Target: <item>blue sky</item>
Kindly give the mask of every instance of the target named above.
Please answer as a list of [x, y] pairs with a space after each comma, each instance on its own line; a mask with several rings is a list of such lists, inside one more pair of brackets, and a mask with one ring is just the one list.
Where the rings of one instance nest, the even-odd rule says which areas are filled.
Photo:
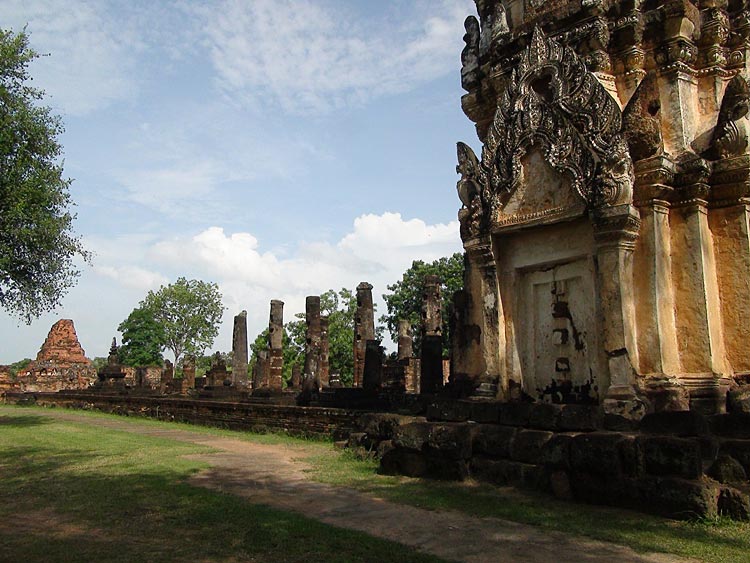
[[251, 338], [266, 326], [270, 298], [285, 300], [285, 319], [304, 309], [304, 296], [370, 281], [383, 313], [381, 295], [415, 259], [431, 260], [461, 250], [456, 214], [460, 206], [455, 190], [455, 141], [478, 145], [473, 126], [461, 111], [460, 64], [464, 18], [475, 11], [472, 0], [296, 0], [89, 2], [70, 0], [4, 0], [2, 26], [18, 31], [26, 24], [33, 48], [48, 55], [32, 63], [33, 83], [47, 92], [46, 102], [64, 119], [65, 175], [74, 179], [71, 189], [78, 217], [74, 228], [95, 255], [91, 266], [82, 265], [79, 283], [65, 298], [61, 308], [27, 326], [4, 313], [0, 315], [0, 364], [35, 356], [53, 322], [71, 317], [88, 357], [105, 356], [117, 326], [149, 291], [183, 276], [219, 283], [227, 310], [214, 350], [231, 350], [231, 316], [246, 309]]

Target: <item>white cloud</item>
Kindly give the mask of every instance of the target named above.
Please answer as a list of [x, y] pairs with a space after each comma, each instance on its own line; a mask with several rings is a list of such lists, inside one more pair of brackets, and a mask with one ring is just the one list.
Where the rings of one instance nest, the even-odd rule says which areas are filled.
[[151, 168], [145, 167], [141, 169], [132, 170], [128, 173], [124, 172], [120, 175], [120, 181], [126, 190], [124, 196], [129, 200], [170, 215], [180, 214], [184, 211], [182, 206], [178, 206], [178, 202], [183, 202], [188, 206], [194, 205], [197, 200], [206, 199], [214, 191], [219, 180], [221, 168], [218, 164], [208, 159], [198, 161], [186, 161], [181, 164], [164, 163], [166, 166]]
[[168, 278], [158, 272], [154, 272], [135, 266], [125, 266], [121, 267], [109, 266], [94, 266], [94, 271], [99, 275], [110, 278], [118, 282], [123, 286], [128, 288], [146, 291], [155, 289], [169, 282]]
[[113, 101], [130, 99], [138, 88], [136, 55], [144, 47], [137, 33], [123, 21], [116, 21], [104, 3], [71, 3], [64, 0], [8, 0], [3, 5], [4, 20], [18, 32], [26, 25], [32, 47], [44, 56], [35, 61], [31, 70], [37, 84], [50, 95], [49, 103], [55, 108], [71, 115], [82, 115], [110, 105]]
[[456, 70], [460, 64], [457, 55], [461, 51], [462, 21], [474, 9], [470, 0], [431, 2], [409, 12], [410, 18], [397, 22], [360, 18], [368, 23], [362, 26], [353, 17], [351, 5], [337, 3], [333, 5], [309, 0], [257, 0], [253, 2], [226, 0], [219, 5], [213, 2], [193, 12], [205, 21], [203, 26], [210, 55], [217, 72], [220, 86], [233, 98], [238, 96], [249, 104], [266, 106], [275, 101], [284, 111], [296, 114], [325, 112], [344, 105], [355, 104], [386, 94], [410, 90], [417, 85]]
[[457, 223], [430, 225], [419, 219], [404, 220], [398, 213], [367, 214], [354, 219], [353, 230], [336, 243], [310, 242], [300, 244], [290, 256], [282, 258], [259, 250], [259, 241], [249, 233], [226, 234], [221, 227], [211, 227], [189, 238], [177, 238], [155, 244], [147, 254], [150, 259], [168, 268], [179, 270], [180, 275], [193, 276], [218, 283], [228, 309], [219, 343], [230, 337], [224, 334], [231, 330], [231, 317], [243, 309], [248, 311], [249, 334], [257, 334], [266, 324], [270, 299], [282, 299], [286, 304], [286, 319], [303, 310], [305, 296], [343, 287], [353, 290], [361, 280], [373, 283], [377, 301], [388, 285], [398, 280], [413, 260], [431, 261], [462, 250]]
[[155, 245], [149, 254], [155, 259], [177, 266], [194, 269], [211, 274], [214, 278], [234, 282], [239, 281], [256, 287], [271, 288], [277, 284], [281, 275], [277, 259], [270, 253], [260, 254], [257, 249], [258, 241], [250, 233], [237, 233], [227, 236], [221, 227], [211, 227], [187, 240], [177, 239], [161, 242]]

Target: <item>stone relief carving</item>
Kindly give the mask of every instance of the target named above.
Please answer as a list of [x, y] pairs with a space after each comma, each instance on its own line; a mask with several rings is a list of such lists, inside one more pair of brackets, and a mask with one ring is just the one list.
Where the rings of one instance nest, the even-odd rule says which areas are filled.
[[473, 150], [466, 143], [457, 142], [458, 164], [456, 171], [462, 176], [457, 183], [457, 191], [463, 206], [459, 213], [460, 229], [462, 240], [478, 235], [484, 214], [481, 198], [481, 187], [484, 182], [484, 175], [479, 162]]
[[505, 9], [500, 2], [489, 2], [480, 0], [477, 5], [481, 21], [481, 35], [479, 43], [479, 56], [487, 54], [494, 47], [505, 44], [510, 38], [510, 28], [507, 21], [507, 17]]
[[465, 21], [464, 25], [466, 32], [463, 38], [466, 45], [462, 51], [461, 56], [462, 67], [461, 70], [461, 80], [462, 86], [465, 90], [469, 91], [476, 87], [479, 81], [479, 53], [480, 31], [479, 21], [473, 16], [468, 16]]
[[601, 164], [600, 175], [600, 187], [596, 195], [600, 203], [605, 205], [632, 201], [633, 187], [635, 180], [634, 166], [628, 150], [628, 144], [619, 134], [611, 147], [605, 154]]
[[[479, 187], [479, 195], [485, 220], [503, 209], [523, 178], [522, 159], [532, 147], [539, 147], [547, 161], [558, 172], [568, 177], [572, 187], [585, 205], [611, 205], [631, 201], [633, 180], [632, 161], [621, 133], [621, 113], [616, 103], [572, 49], [558, 44], [536, 27], [529, 44], [501, 97], [483, 149], [480, 163], [469, 147], [459, 147], [459, 168], [464, 182], [473, 166], [479, 170], [471, 172], [472, 184]], [[463, 204], [470, 210], [472, 199]], [[468, 214], [464, 212], [464, 222], [468, 225]]]
[[716, 159], [738, 156], [746, 153], [748, 146], [748, 135], [750, 131], [750, 121], [747, 116], [750, 111], [750, 86], [745, 78], [738, 74], [729, 83], [724, 94], [718, 117], [718, 121], [713, 134], [711, 144], [706, 154], [707, 158]]

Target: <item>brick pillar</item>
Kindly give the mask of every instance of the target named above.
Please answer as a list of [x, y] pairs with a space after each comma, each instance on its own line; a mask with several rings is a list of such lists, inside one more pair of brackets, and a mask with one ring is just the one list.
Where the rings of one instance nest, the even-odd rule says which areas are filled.
[[366, 343], [366, 349], [362, 383], [362, 387], [367, 390], [377, 390], [382, 387], [383, 379], [383, 370], [382, 363], [383, 351], [379, 340], [368, 340]]
[[330, 348], [328, 334], [329, 320], [328, 316], [321, 316], [320, 319], [321, 332], [320, 347], [320, 362], [319, 371], [320, 387], [329, 387], [329, 375], [330, 369], [329, 358]]
[[189, 355], [184, 357], [183, 364], [183, 374], [182, 389], [183, 393], [186, 393], [188, 389], [192, 389], [195, 388], [195, 374], [196, 370], [195, 365], [195, 356]]
[[299, 364], [294, 364], [292, 367], [292, 372], [290, 386], [294, 389], [299, 389], [301, 386], [301, 381], [302, 369]]
[[306, 299], [306, 321], [307, 327], [305, 357], [304, 374], [304, 381], [313, 381], [315, 385], [319, 385], [320, 370], [320, 339], [321, 335], [320, 312], [320, 296], [308, 296]]
[[422, 330], [420, 380], [420, 393], [434, 393], [442, 387], [443, 381], [442, 340], [442, 321], [440, 287], [440, 279], [436, 276], [431, 275], [425, 277], [422, 310]]
[[355, 318], [354, 345], [354, 366], [353, 387], [362, 387], [362, 382], [367, 341], [375, 339], [374, 316], [374, 309], [372, 295], [372, 285], [366, 282], [361, 282], [357, 287], [356, 291], [357, 307]]
[[247, 372], [248, 362], [247, 312], [243, 310], [240, 314], [234, 317], [233, 335], [232, 384], [236, 387], [246, 387], [248, 382], [248, 376]]
[[408, 359], [413, 357], [413, 341], [411, 333], [411, 326], [408, 320], [399, 320], [398, 333], [398, 360]]
[[270, 304], [269, 333], [268, 332], [269, 352], [269, 388], [274, 392], [281, 392], [282, 388], [283, 370], [283, 310], [284, 302], [277, 300], [272, 300]]
[[442, 313], [441, 309], [442, 305], [441, 293], [440, 288], [441, 282], [439, 277], [434, 275], [430, 275], [425, 277], [424, 283], [422, 309], [422, 335], [433, 336], [437, 335], [442, 336]]

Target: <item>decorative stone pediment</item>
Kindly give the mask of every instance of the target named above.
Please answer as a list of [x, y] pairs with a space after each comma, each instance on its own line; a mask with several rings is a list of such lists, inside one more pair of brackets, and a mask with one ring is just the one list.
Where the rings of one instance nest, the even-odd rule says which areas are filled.
[[[560, 45], [537, 28], [502, 94], [484, 145], [480, 162], [466, 145], [459, 145], [459, 166], [465, 195], [476, 190], [481, 200], [477, 204], [463, 196], [462, 221], [466, 235], [471, 236], [472, 226], [477, 226], [480, 231], [500, 225], [546, 222], [581, 214], [586, 209], [632, 202], [633, 168], [627, 145], [621, 133], [622, 115], [616, 102], [571, 48]], [[466, 190], [467, 181], [478, 189]], [[483, 213], [481, 220], [475, 215]]]

